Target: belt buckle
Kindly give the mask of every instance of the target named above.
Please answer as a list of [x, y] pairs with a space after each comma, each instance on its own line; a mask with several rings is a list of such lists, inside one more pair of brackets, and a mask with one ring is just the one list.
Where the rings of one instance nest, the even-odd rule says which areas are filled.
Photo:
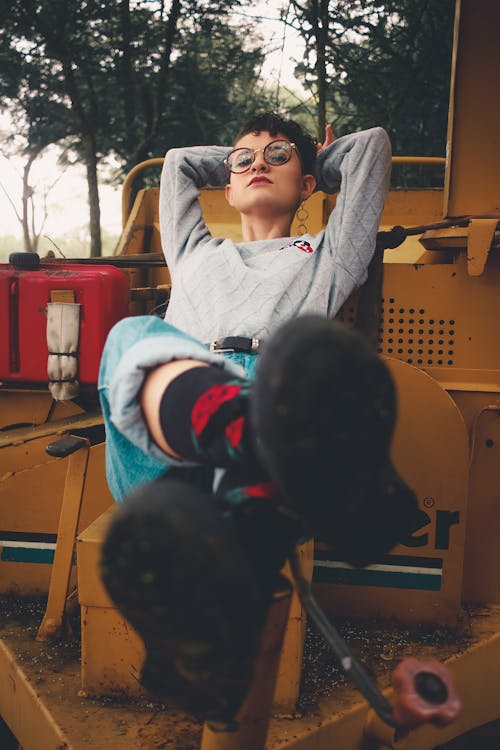
[[234, 348], [225, 348], [217, 347], [217, 340], [212, 340], [209, 345], [209, 351], [212, 353], [234, 353]]

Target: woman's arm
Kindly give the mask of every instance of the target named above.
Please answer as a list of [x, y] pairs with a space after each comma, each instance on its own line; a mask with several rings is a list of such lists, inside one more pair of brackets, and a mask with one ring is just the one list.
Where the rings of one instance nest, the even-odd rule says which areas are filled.
[[391, 160], [391, 150], [389, 138], [383, 128], [374, 128], [338, 138], [319, 152], [316, 163], [316, 176], [319, 188], [328, 193], [333, 193], [340, 188], [335, 207], [330, 216], [325, 232], [325, 243], [331, 253], [339, 275], [345, 275], [345, 284], [350, 283], [352, 289], [366, 280], [368, 266], [375, 248], [376, 238], [390, 180]]
[[159, 209], [162, 245], [168, 266], [172, 271], [180, 258], [210, 239], [210, 233], [204, 221], [199, 200], [199, 190], [209, 183], [215, 187], [226, 183], [227, 173], [223, 161], [230, 148], [215, 146], [195, 146], [186, 148], [172, 149], [167, 152], [161, 176]]

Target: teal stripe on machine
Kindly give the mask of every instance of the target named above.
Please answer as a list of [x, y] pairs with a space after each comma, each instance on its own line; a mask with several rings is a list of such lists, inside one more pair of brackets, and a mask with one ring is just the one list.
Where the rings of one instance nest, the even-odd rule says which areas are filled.
[[442, 582], [442, 560], [432, 560], [435, 567], [412, 565], [373, 565], [360, 569], [336, 561], [316, 560], [314, 568], [313, 583], [322, 583], [390, 588], [435, 591], [440, 591]]
[[53, 549], [30, 547], [19, 547], [6, 547], [2, 548], [0, 558], [2, 562], [27, 563], [53, 564], [55, 550]]
[[53, 564], [57, 538], [56, 534], [41, 533], [35, 532], [18, 532], [3, 530], [0, 533], [0, 562]]

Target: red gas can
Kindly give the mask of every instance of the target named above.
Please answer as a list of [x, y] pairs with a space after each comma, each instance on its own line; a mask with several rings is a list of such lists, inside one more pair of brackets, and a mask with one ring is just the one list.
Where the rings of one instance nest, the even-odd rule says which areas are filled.
[[[77, 360], [78, 364], [77, 379], [81, 384], [96, 384], [100, 359], [107, 334], [113, 325], [128, 314], [128, 276], [114, 266], [55, 263], [42, 263], [37, 268], [24, 268], [12, 263], [0, 265], [0, 382], [15, 382], [46, 383], [48, 354], [47, 335], [47, 305], [51, 302], [66, 302], [79, 304], [79, 326]], [[35, 267], [38, 260], [35, 255]]]

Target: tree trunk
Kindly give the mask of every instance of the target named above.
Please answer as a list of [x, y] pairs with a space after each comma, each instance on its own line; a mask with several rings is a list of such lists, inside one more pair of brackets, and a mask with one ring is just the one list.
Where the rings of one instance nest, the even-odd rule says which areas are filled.
[[163, 114], [168, 75], [170, 68], [170, 63], [173, 46], [177, 32], [177, 27], [181, 12], [181, 0], [173, 0], [165, 28], [164, 47], [162, 55], [160, 71], [158, 77], [158, 84], [153, 103], [153, 111], [150, 128], [145, 137], [136, 150], [128, 166], [131, 167], [137, 163], [149, 157], [151, 148], [157, 135]]
[[26, 0], [24, 8], [39, 33], [46, 42], [49, 53], [62, 64], [66, 90], [71, 102], [72, 112], [78, 127], [78, 131], [83, 143], [88, 185], [91, 242], [90, 253], [91, 257], [100, 256], [102, 251], [100, 221], [100, 210], [97, 175], [97, 153], [92, 113], [93, 100], [92, 81], [88, 79], [87, 83], [90, 94], [90, 103], [85, 108], [85, 97], [79, 85], [75, 73], [79, 63], [74, 60], [74, 52], [68, 45], [68, 38], [66, 30], [70, 8], [70, 3], [66, 0], [60, 3], [60, 11], [54, 20], [48, 21], [48, 17], [39, 11], [32, 0]]
[[30, 229], [30, 219], [29, 214], [30, 200], [32, 200], [32, 189], [29, 184], [29, 174], [32, 165], [37, 156], [37, 153], [31, 153], [24, 167], [23, 172], [22, 210], [21, 222], [23, 231], [23, 239], [25, 252], [34, 252], [35, 250], [32, 240]]
[[329, 0], [313, 0], [311, 4], [311, 23], [315, 46], [316, 56], [315, 72], [316, 74], [317, 98], [318, 138], [323, 141], [325, 132], [326, 122], [326, 46], [328, 31], [329, 14], [328, 7]]
[[84, 149], [88, 188], [89, 212], [90, 220], [89, 224], [90, 232], [90, 257], [99, 257], [102, 253], [101, 230], [100, 225], [100, 208], [97, 172], [97, 153], [94, 132], [91, 121], [86, 114], [72, 67], [72, 60], [68, 53], [61, 54], [67, 89], [72, 103], [72, 109], [78, 123]]
[[90, 257], [99, 257], [102, 253], [101, 226], [100, 225], [100, 204], [98, 188], [97, 163], [95, 140], [92, 134], [88, 133], [83, 137], [88, 189], [88, 198], [90, 222], [89, 221], [91, 242], [90, 251]]
[[129, 0], [121, 0], [120, 5], [120, 14], [122, 29], [121, 49], [122, 53], [121, 60], [117, 61], [120, 71], [121, 84], [124, 107], [125, 125], [125, 137], [124, 142], [126, 153], [131, 154], [136, 144], [136, 123], [135, 100], [133, 82], [133, 68], [131, 47], [132, 39], [130, 8]]

